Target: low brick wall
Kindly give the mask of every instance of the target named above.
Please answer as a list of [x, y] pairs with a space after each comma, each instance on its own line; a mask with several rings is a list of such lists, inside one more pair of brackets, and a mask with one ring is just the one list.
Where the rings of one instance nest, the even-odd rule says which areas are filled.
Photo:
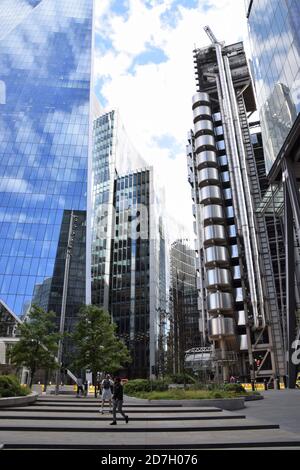
[[26, 396], [16, 397], [0, 398], [0, 408], [3, 407], [24, 406], [28, 405], [35, 402], [38, 398], [38, 393], [34, 392], [30, 393], [32, 394]]

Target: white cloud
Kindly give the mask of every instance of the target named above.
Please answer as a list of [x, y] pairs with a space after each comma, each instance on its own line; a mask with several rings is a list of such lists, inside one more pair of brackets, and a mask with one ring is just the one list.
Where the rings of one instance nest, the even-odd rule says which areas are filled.
[[[179, 6], [175, 23], [162, 21], [161, 15], [175, 14], [170, 8], [172, 1], [152, 1], [153, 8], [147, 8], [143, 0], [129, 0], [130, 8], [126, 17], [118, 16], [106, 8], [101, 20], [100, 9], [97, 14], [97, 31], [105, 40], [109, 40], [113, 47], [101, 56], [98, 55], [95, 64], [97, 77], [103, 80], [101, 92], [108, 104], [107, 109], [117, 107], [130, 137], [139, 152], [160, 174], [160, 178], [165, 185], [167, 209], [170, 214], [170, 219], [177, 220], [186, 226], [187, 236], [192, 236], [192, 202], [187, 177], [185, 149], [187, 132], [192, 126], [191, 98], [196, 91], [192, 50], [196, 47], [203, 47], [211, 42], [203, 30], [205, 24], [209, 24], [217, 38], [229, 44], [240, 40], [246, 36], [246, 20], [242, 0], [213, 0], [206, 2], [199, 0], [198, 8], [190, 9]], [[150, 63], [143, 65], [135, 65], [134, 70], [130, 69], [135, 57], [147, 49], [148, 45], [162, 49], [167, 57], [166, 61], [160, 64]], [[169, 150], [158, 145], [163, 134], [173, 137], [172, 156]], [[104, 0], [97, 0], [97, 6]]]

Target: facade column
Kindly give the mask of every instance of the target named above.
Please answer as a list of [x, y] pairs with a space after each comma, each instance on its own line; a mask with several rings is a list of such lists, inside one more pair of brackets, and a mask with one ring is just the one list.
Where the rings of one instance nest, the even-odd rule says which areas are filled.
[[297, 369], [296, 365], [291, 360], [293, 352], [292, 345], [296, 335], [296, 317], [295, 312], [296, 308], [295, 287], [295, 270], [294, 247], [294, 227], [293, 214], [291, 200], [287, 181], [286, 180], [287, 176], [285, 173], [283, 185], [284, 189], [285, 211], [284, 213], [285, 239], [286, 276], [286, 307], [287, 329], [287, 349], [286, 353], [287, 367], [287, 388], [295, 388]]

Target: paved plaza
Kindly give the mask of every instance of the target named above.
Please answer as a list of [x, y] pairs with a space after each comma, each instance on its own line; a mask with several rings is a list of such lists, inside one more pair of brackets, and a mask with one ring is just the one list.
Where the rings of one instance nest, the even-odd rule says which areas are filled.
[[249, 402], [246, 403], [246, 407], [243, 411], [247, 418], [253, 418], [262, 419], [267, 422], [280, 425], [280, 428], [289, 431], [300, 434], [300, 389], [286, 390], [271, 390], [264, 392], [259, 392], [264, 396], [264, 400]]
[[85, 398], [77, 398], [73, 395], [43, 396], [34, 404], [26, 407], [0, 409], [0, 441], [4, 449], [114, 449], [118, 448], [129, 449], [167, 449], [262, 448], [289, 448], [300, 449], [300, 428], [299, 424], [300, 410], [300, 391], [285, 391], [275, 392], [265, 392], [265, 400], [246, 403], [246, 408], [239, 411], [231, 412], [216, 408], [175, 406], [171, 403], [166, 406], [153, 405], [145, 401], [127, 398], [124, 408], [130, 419], [128, 424], [119, 418], [117, 426], [110, 427], [112, 417], [107, 409], [104, 415], [99, 414], [99, 401], [91, 397]]

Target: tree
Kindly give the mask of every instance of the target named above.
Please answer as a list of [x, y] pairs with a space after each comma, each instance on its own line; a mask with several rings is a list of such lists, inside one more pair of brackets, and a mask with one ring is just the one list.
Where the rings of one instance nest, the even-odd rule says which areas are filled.
[[[131, 362], [131, 358], [128, 350], [123, 341], [117, 338], [115, 333], [116, 329], [116, 325], [112, 322], [109, 314], [103, 309], [93, 305], [81, 307], [79, 319], [74, 332], [73, 337], [77, 352], [74, 364], [77, 368], [84, 369], [91, 371], [94, 385], [96, 384], [97, 372], [103, 371], [115, 372], [127, 363]], [[95, 397], [96, 395], [96, 386], [95, 388]]]
[[54, 320], [57, 315], [53, 312], [47, 312], [36, 305], [32, 305], [27, 320], [17, 328], [20, 339], [12, 348], [10, 352], [11, 363], [17, 366], [26, 366], [30, 371], [30, 387], [32, 386], [33, 380], [37, 369], [54, 369], [58, 367], [56, 360], [57, 351], [60, 335], [55, 332], [55, 325]]

